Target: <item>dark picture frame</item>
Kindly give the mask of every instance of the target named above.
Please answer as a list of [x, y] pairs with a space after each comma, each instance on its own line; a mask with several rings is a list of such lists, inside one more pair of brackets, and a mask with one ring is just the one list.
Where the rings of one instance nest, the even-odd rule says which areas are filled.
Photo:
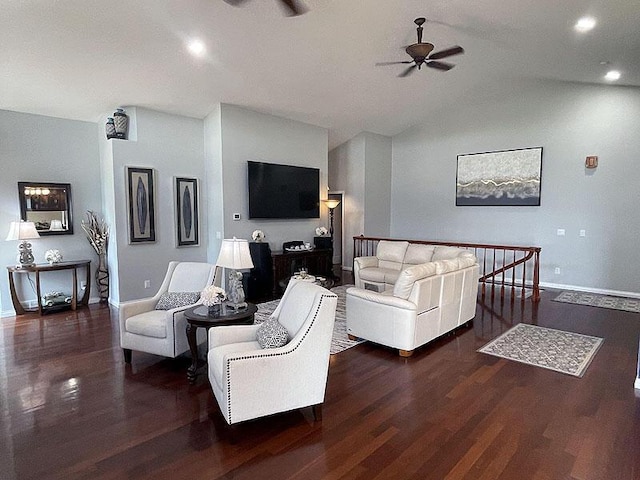
[[71, 184], [67, 183], [35, 182], [18, 182], [18, 187], [21, 217], [25, 221], [33, 221], [40, 236], [73, 235], [73, 212], [71, 190]]
[[176, 226], [176, 239], [178, 247], [187, 246], [195, 246], [199, 245], [199, 221], [198, 182], [198, 178], [175, 177], [174, 188], [175, 192]]
[[152, 168], [126, 167], [127, 178], [129, 213], [129, 243], [155, 242], [156, 238], [155, 227], [154, 181], [154, 172]]
[[456, 206], [540, 206], [542, 157], [542, 147], [527, 148], [458, 155], [457, 160], [456, 189]]

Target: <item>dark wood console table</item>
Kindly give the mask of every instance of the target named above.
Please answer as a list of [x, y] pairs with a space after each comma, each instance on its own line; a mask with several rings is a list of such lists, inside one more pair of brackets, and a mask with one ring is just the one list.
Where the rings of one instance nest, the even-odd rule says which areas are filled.
[[[87, 305], [90, 293], [90, 260], [81, 260], [79, 261], [73, 261], [61, 262], [53, 264], [38, 264], [30, 266], [11, 266], [7, 267], [8, 271], [10, 292], [13, 305], [17, 315], [22, 315], [29, 311], [36, 311], [34, 310], [28, 310], [23, 307], [17, 295], [14, 278], [14, 274], [35, 272], [36, 280], [36, 290], [38, 306], [37, 312], [42, 315], [46, 310], [42, 302], [42, 295], [40, 281], [40, 273], [45, 272], [64, 270], [72, 270], [73, 276], [73, 281], [70, 308], [75, 311], [78, 305]], [[82, 299], [78, 301], [77, 296], [78, 292], [77, 281], [77, 268], [85, 268], [86, 272], [86, 287]], [[51, 308], [59, 308], [57, 306]]]
[[332, 277], [332, 261], [333, 249], [312, 249], [314, 250], [296, 251], [280, 251], [272, 252], [272, 263], [273, 277], [272, 288], [274, 297], [281, 293], [280, 281], [287, 279], [300, 267], [306, 267], [311, 275], [322, 275], [328, 277]]

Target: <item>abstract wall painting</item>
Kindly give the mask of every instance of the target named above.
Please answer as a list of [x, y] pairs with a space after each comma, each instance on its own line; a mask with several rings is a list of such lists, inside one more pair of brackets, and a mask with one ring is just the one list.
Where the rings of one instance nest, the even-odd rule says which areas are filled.
[[176, 217], [177, 246], [195, 246], [199, 245], [199, 224], [198, 201], [198, 180], [194, 178], [175, 177], [175, 195]]
[[148, 168], [130, 167], [126, 167], [128, 188], [129, 216], [129, 243], [155, 242], [155, 217], [154, 194], [154, 178], [153, 169]]
[[542, 151], [542, 147], [529, 148], [482, 153], [458, 155], [457, 159], [456, 206], [540, 206]]

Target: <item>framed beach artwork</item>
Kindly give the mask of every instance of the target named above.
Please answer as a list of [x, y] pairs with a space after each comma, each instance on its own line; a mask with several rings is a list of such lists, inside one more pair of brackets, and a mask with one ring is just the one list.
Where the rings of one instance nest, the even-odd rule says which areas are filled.
[[175, 177], [175, 202], [177, 242], [177, 247], [186, 246], [195, 246], [199, 245], [199, 222], [198, 199], [198, 180], [194, 178]]
[[154, 173], [152, 168], [126, 167], [128, 193], [129, 215], [129, 243], [155, 242], [156, 238], [155, 233], [154, 179]]
[[457, 159], [456, 206], [540, 206], [542, 151], [542, 147], [521, 149], [458, 155]]

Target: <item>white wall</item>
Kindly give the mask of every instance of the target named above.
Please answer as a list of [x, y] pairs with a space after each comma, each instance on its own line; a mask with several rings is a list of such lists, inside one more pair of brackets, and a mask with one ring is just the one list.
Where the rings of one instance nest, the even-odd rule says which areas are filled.
[[[205, 182], [203, 120], [168, 114], [137, 107], [135, 111], [137, 140], [110, 140], [112, 149], [111, 173], [113, 177], [115, 221], [112, 226], [111, 242], [116, 242], [117, 264], [109, 275], [119, 277], [118, 289], [110, 292], [110, 302], [117, 304], [123, 301], [150, 296], [156, 293], [164, 277], [169, 261], [206, 261], [208, 228], [207, 209], [208, 196]], [[155, 177], [155, 220], [156, 242], [129, 244], [126, 176], [126, 166], [153, 168]], [[200, 246], [176, 247], [174, 184], [175, 176], [199, 178]], [[150, 280], [150, 289], [144, 289], [144, 280]]]
[[223, 207], [224, 203], [221, 137], [221, 107], [218, 103], [215, 109], [204, 120], [205, 177], [205, 186], [207, 193], [207, 213], [210, 227], [207, 233], [208, 241], [207, 256], [209, 263], [216, 263], [223, 235], [224, 228], [223, 224], [224, 212]]
[[[101, 184], [96, 124], [0, 110], [0, 163], [2, 170], [0, 177], [0, 266], [16, 264], [17, 242], [4, 242], [8, 231], [9, 223], [20, 219], [17, 182], [22, 181], [71, 183], [74, 235], [69, 235], [42, 237], [32, 242], [36, 262], [44, 263], [44, 251], [53, 248], [59, 249], [66, 260], [92, 259], [95, 268], [96, 255], [86, 239], [80, 223], [87, 210], [101, 211]], [[70, 272], [52, 272], [41, 276], [43, 292], [64, 289], [71, 292]], [[3, 316], [14, 313], [8, 289], [6, 269], [0, 277], [0, 310]], [[24, 300], [35, 302], [37, 296], [25, 277], [19, 286], [19, 296]]]
[[[281, 250], [283, 242], [293, 240], [312, 242], [316, 226], [327, 225], [328, 209], [321, 206], [321, 219], [294, 219], [274, 220], [264, 219], [248, 220], [247, 160], [316, 168], [320, 168], [320, 185], [321, 199], [327, 199], [328, 159], [328, 131], [323, 128], [251, 111], [233, 105], [221, 104], [221, 122], [220, 120], [222, 162], [223, 192], [224, 238], [230, 238], [234, 236], [250, 240], [252, 232], [256, 229], [263, 230], [272, 250]], [[241, 221], [234, 221], [232, 217], [233, 213], [241, 213]]]
[[[636, 247], [640, 224], [638, 203], [640, 136], [640, 88], [576, 85], [546, 82], [530, 85], [518, 95], [496, 103], [480, 102], [474, 105], [456, 105], [445, 111], [432, 113], [429, 122], [393, 137], [391, 232], [393, 237], [438, 240], [448, 240], [541, 246], [541, 281], [549, 284], [632, 293], [640, 293], [640, 250]], [[539, 146], [543, 146], [541, 207], [455, 207], [456, 156], [460, 154]], [[586, 155], [599, 155], [599, 168], [586, 171], [584, 164]], [[565, 228], [566, 236], [556, 236], [557, 228]], [[586, 229], [586, 238], [579, 237], [579, 229]], [[554, 275], [554, 267], [560, 267], [561, 275]]]

